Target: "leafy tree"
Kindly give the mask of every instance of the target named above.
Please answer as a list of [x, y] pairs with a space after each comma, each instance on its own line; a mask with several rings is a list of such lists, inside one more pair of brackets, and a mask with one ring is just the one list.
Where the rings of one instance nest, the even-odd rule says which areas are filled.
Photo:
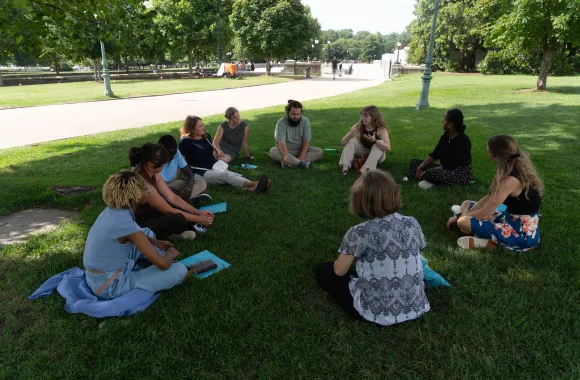
[[[439, 3], [434, 54], [434, 61], [437, 66], [442, 66], [454, 71], [458, 69], [472, 70], [476, 69], [475, 55], [477, 50], [483, 48], [482, 29], [488, 18], [483, 16], [477, 9], [476, 4], [479, 0], [451, 0]], [[422, 63], [426, 57], [429, 40], [434, 9], [434, 0], [418, 0], [415, 11], [417, 18], [412, 21], [408, 28], [412, 35], [410, 43], [410, 49], [409, 62]]]
[[156, 21], [164, 36], [169, 42], [169, 47], [173, 57], [184, 56], [188, 56], [188, 63], [189, 77], [193, 77], [193, 70], [192, 65], [194, 55], [199, 58], [207, 53], [206, 49], [210, 45], [215, 45], [216, 37], [212, 30], [212, 26], [216, 23], [215, 12], [215, 4], [214, 0], [153, 0], [152, 5], [156, 9], [157, 13]]
[[254, 54], [259, 53], [266, 58], [266, 74], [270, 75], [270, 61], [275, 57], [293, 56], [306, 46], [313, 37], [311, 27], [306, 9], [300, 0], [236, 0], [233, 5], [230, 21], [235, 34], [245, 49]]
[[530, 51], [539, 46], [541, 59], [536, 87], [539, 90], [545, 90], [547, 86], [547, 78], [555, 54], [563, 48], [565, 43], [580, 44], [580, 0], [530, 0], [514, 2], [507, 0], [491, 0], [481, 4], [481, 12], [496, 17], [497, 21], [490, 25], [486, 32], [487, 39], [486, 45], [492, 47], [506, 47], [514, 44], [524, 51]]
[[361, 60], [370, 62], [375, 59], [379, 59], [382, 55], [382, 37], [379, 33], [375, 34], [370, 34], [362, 40], [361, 51], [359, 58]]

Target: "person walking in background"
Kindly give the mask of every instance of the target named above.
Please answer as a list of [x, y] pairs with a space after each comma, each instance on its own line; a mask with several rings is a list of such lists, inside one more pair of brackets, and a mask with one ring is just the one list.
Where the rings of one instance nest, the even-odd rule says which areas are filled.
[[332, 68], [333, 80], [335, 80], [336, 73], [338, 66], [338, 62], [335, 55], [334, 57], [333, 55], [333, 59], [331, 61]]

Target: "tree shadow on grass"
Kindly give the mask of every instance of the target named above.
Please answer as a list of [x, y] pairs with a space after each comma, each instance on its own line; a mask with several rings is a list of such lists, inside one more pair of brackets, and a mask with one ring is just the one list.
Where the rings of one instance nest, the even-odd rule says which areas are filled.
[[[208, 249], [233, 264], [231, 268], [205, 281], [191, 281], [162, 295], [149, 311], [115, 326], [106, 337], [95, 332], [92, 318], [72, 317], [62, 312], [62, 300], [37, 301], [29, 307], [32, 316], [47, 311], [55, 321], [44, 321], [43, 325], [57, 328], [39, 329], [32, 323], [22, 326], [14, 340], [21, 342], [31, 337], [48, 341], [60, 333], [54, 352], [68, 352], [67, 343], [87, 333], [90, 340], [79, 339], [79, 347], [92, 350], [95, 358], [106, 358], [105, 349], [115, 343], [127, 349], [127, 342], [115, 340], [115, 332], [124, 337], [121, 329], [146, 323], [159, 336], [168, 337], [179, 353], [194, 351], [185, 362], [168, 350], [182, 368], [194, 368], [236, 377], [251, 369], [243, 357], [259, 362], [301, 363], [305, 375], [314, 373], [329, 365], [336, 346], [347, 347], [355, 362], [366, 362], [368, 347], [381, 347], [382, 373], [418, 355], [426, 359], [419, 372], [442, 377], [450, 370], [450, 356], [460, 355], [463, 371], [473, 370], [499, 374], [506, 358], [515, 359], [511, 371], [545, 373], [566, 372], [566, 363], [574, 363], [577, 358], [568, 341], [573, 321], [568, 316], [577, 315], [578, 288], [575, 228], [580, 210], [573, 188], [580, 188], [579, 180], [570, 169], [579, 137], [577, 107], [559, 105], [531, 106], [521, 103], [474, 105], [456, 105], [463, 110], [473, 146], [474, 169], [478, 184], [422, 191], [414, 181], [400, 183], [404, 205], [403, 214], [415, 217], [420, 222], [428, 244], [424, 254], [432, 267], [452, 282], [455, 301], [449, 309], [428, 314], [415, 324], [403, 324], [397, 329], [379, 329], [352, 323], [316, 287], [311, 270], [317, 262], [334, 260], [344, 232], [362, 220], [348, 213], [348, 191], [356, 177], [340, 175], [338, 154], [327, 154], [311, 171], [285, 170], [268, 158], [268, 151], [274, 144], [274, 127], [282, 112], [251, 111], [241, 115], [251, 124], [251, 150], [259, 170], [239, 172], [252, 178], [263, 172], [274, 180], [270, 194], [261, 198], [230, 188], [209, 188], [215, 201], [228, 201], [228, 212], [217, 216], [215, 226], [205, 235], [192, 242], [178, 242], [178, 249], [186, 255]], [[105, 134], [103, 140], [72, 140], [55, 143], [50, 157], [14, 165], [3, 170], [2, 211], [7, 212], [32, 205], [88, 206], [80, 216], [79, 227], [69, 235], [50, 235], [46, 246], [36, 239], [23, 246], [0, 250], [0, 272], [21, 279], [22, 285], [4, 291], [12, 297], [25, 297], [50, 276], [80, 263], [84, 236], [104, 206], [98, 192], [63, 199], [50, 192], [51, 185], [88, 185], [100, 188], [110, 174], [128, 167], [128, 147], [156, 141], [165, 132], [177, 137], [180, 121], [157, 127]], [[480, 199], [486, 192], [495, 169], [484, 151], [488, 137], [501, 133], [514, 135], [531, 156], [547, 184], [541, 218], [542, 242], [538, 249], [524, 254], [503, 251], [481, 252], [461, 251], [454, 245], [459, 233], [445, 229], [450, 206], [466, 199]], [[398, 181], [406, 174], [408, 163], [413, 157], [425, 158], [439, 139], [444, 109], [433, 108], [420, 112], [411, 107], [388, 107], [388, 98], [377, 103], [388, 121], [393, 150], [379, 167], [390, 171]], [[350, 107], [304, 109], [313, 126], [313, 145], [323, 148], [339, 148], [340, 139], [358, 119], [362, 105], [355, 100]], [[39, 363], [43, 348], [33, 344], [17, 357]], [[201, 335], [179, 333], [179, 339], [172, 339], [172, 328], [180, 332], [185, 325], [197, 329]], [[131, 329], [143, 347], [148, 347], [146, 329]], [[222, 118], [217, 116], [203, 119], [212, 135]], [[484, 351], [489, 363], [484, 364], [478, 359], [485, 341], [495, 343]], [[558, 341], [549, 347], [521, 343]], [[202, 362], [196, 351], [215, 353]], [[537, 361], [519, 360], [537, 355], [551, 359]], [[142, 368], [128, 358], [123, 362], [128, 367]], [[101, 359], [92, 365], [105, 369], [106, 359]], [[269, 366], [268, 378], [282, 374]], [[219, 360], [227, 356], [230, 362], [226, 369]], [[75, 242], [63, 252], [62, 242]], [[334, 337], [321, 345], [320, 336]], [[331, 355], [318, 357], [320, 350]], [[80, 369], [88, 364], [80, 359]]]

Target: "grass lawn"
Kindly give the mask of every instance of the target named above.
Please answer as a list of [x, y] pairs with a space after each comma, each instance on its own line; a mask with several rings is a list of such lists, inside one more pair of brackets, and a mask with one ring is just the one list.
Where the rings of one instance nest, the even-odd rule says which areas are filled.
[[[580, 77], [549, 78], [550, 93], [519, 91], [534, 84], [536, 78], [435, 75], [430, 91], [431, 109], [415, 111], [421, 82], [418, 76], [405, 76], [377, 87], [305, 104], [305, 114], [313, 124], [313, 146], [337, 148], [341, 138], [356, 121], [361, 108], [372, 103], [380, 107], [389, 124], [393, 149], [382, 166], [400, 182], [412, 157], [426, 157], [441, 135], [441, 118], [448, 107], [462, 108], [471, 140], [476, 185], [422, 191], [414, 181], [402, 183], [403, 213], [418, 219], [428, 242], [423, 253], [432, 267], [451, 281], [454, 300], [450, 307], [427, 313], [418, 320], [387, 328], [351, 321], [341, 309], [314, 284], [313, 268], [318, 262], [334, 260], [345, 231], [362, 220], [348, 213], [348, 190], [356, 177], [341, 177], [337, 154], [327, 154], [312, 171], [283, 170], [268, 159], [275, 122], [282, 114], [282, 106], [243, 113], [251, 128], [251, 150], [257, 157], [258, 171], [243, 171], [252, 179], [265, 172], [274, 180], [269, 195], [260, 198], [231, 188], [210, 188], [215, 201], [228, 201], [228, 213], [218, 215], [211, 231], [192, 242], [179, 242], [177, 248], [186, 256], [207, 249], [233, 264], [230, 269], [202, 281], [193, 279], [162, 294], [148, 310], [134, 317], [101, 320], [66, 313], [61, 296], [30, 302], [26, 298], [49, 277], [74, 266], [82, 266], [83, 243], [93, 222], [104, 207], [100, 191], [67, 198], [53, 195], [51, 185], [102, 185], [108, 175], [126, 167], [128, 147], [156, 140], [162, 133], [178, 134], [178, 122], [0, 151], [0, 215], [38, 205], [81, 210], [80, 216], [49, 234], [31, 238], [27, 243], [0, 249], [0, 378], [157, 378], [242, 379], [265, 378], [433, 378], [437, 379], [494, 378], [511, 379], [580, 378], [580, 260], [576, 235], [580, 227], [580, 177], [575, 174], [580, 134]], [[484, 149], [490, 136], [500, 133], [512, 134], [530, 154], [546, 184], [541, 220], [542, 240], [539, 248], [524, 254], [500, 250], [476, 252], [457, 249], [458, 232], [445, 229], [450, 205], [484, 196], [495, 170]], [[221, 115], [204, 119], [213, 135]]]
[[[279, 83], [300, 78], [300, 76], [260, 76], [258, 77], [241, 77], [232, 79], [220, 78], [190, 79], [140, 80], [128, 80], [112, 81], [111, 86], [116, 98], [126, 98], [150, 95], [155, 95], [223, 89]], [[91, 81], [84, 82], [0, 87], [0, 109], [5, 108], [35, 106], [52, 104], [101, 100], [111, 100], [104, 96], [104, 84]]]

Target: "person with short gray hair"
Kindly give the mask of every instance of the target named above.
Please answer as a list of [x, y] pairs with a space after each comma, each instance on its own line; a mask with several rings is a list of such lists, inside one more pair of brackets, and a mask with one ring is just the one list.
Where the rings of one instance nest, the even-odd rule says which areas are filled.
[[226, 109], [224, 117], [228, 120], [221, 123], [216, 133], [213, 143], [217, 152], [216, 160], [221, 160], [228, 163], [238, 158], [240, 148], [243, 148], [246, 160], [255, 158], [249, 153], [249, 144], [248, 142], [250, 129], [248, 125], [245, 121], [241, 120], [239, 112], [235, 107], [230, 107]]

